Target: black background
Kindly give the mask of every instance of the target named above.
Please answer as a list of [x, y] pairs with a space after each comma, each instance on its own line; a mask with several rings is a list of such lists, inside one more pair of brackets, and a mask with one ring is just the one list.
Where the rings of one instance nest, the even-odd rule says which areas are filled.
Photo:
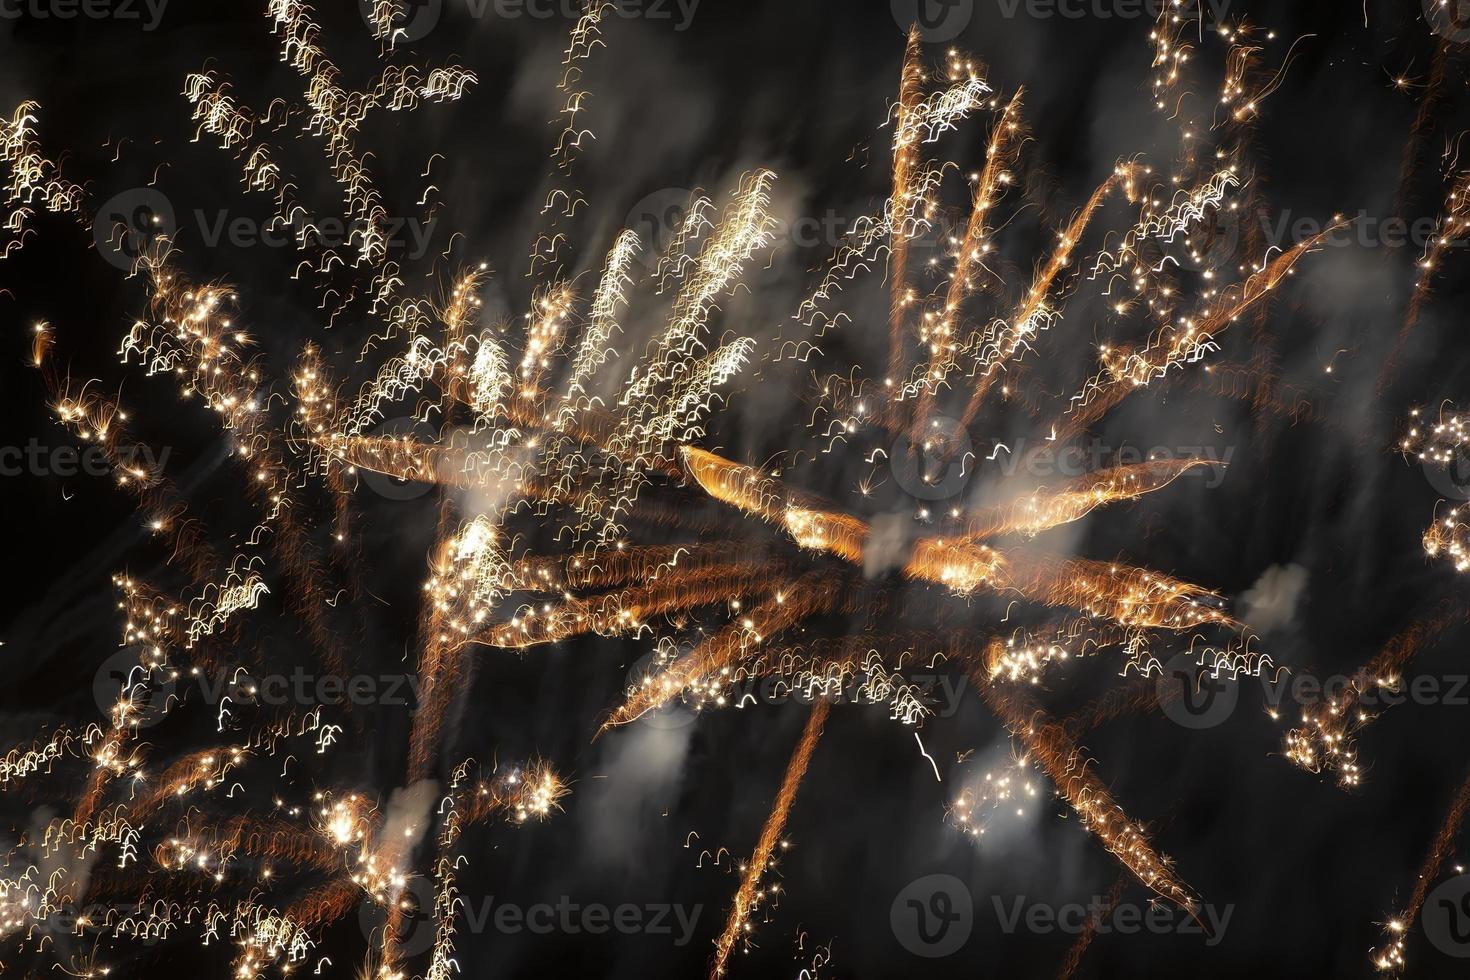
[[[1461, 397], [1470, 384], [1462, 319], [1464, 259], [1452, 256], [1393, 385], [1380, 396], [1374, 383], [1407, 301], [1415, 250], [1353, 245], [1320, 251], [1276, 301], [1269, 320], [1283, 379], [1309, 391], [1318, 410], [1310, 421], [1252, 420], [1241, 403], [1184, 394], [1136, 397], [1114, 423], [1135, 444], [1232, 445], [1232, 468], [1218, 489], [1192, 482], [1085, 524], [1073, 547], [1096, 558], [1121, 554], [1237, 597], [1273, 565], [1300, 564], [1308, 582], [1294, 619], [1262, 642], [1279, 665], [1348, 674], [1437, 601], [1466, 587], [1447, 564], [1426, 561], [1418, 539], [1440, 494], [1391, 448], [1408, 408]], [[462, 889], [469, 902], [679, 903], [702, 908], [689, 945], [654, 935], [460, 933], [464, 976], [699, 975], [737, 879], [696, 863], [701, 846], [749, 854], [806, 713], [796, 705], [710, 713], [676, 733], [636, 727], [589, 740], [644, 646], [599, 640], [516, 654], [488, 650], [462, 699], [447, 760], [544, 757], [574, 782], [565, 812], [538, 826], [473, 828]], [[1112, 723], [1087, 738], [1099, 771], [1132, 816], [1163, 825], [1156, 841], [1212, 906], [1234, 908], [1217, 945], [1189, 935], [1100, 936], [1079, 976], [1363, 976], [1384, 917], [1402, 903], [1467, 765], [1465, 704], [1404, 705], [1387, 711], [1362, 738], [1366, 785], [1351, 795], [1287, 764], [1257, 684], [1247, 681], [1228, 724], [1190, 732], [1157, 713]], [[701, 0], [686, 31], [669, 19], [610, 19], [585, 84], [595, 141], [581, 173], [592, 207], [584, 259], [593, 263], [636, 202], [663, 187], [725, 187], [741, 169], [772, 166], [791, 213], [854, 217], [886, 192], [886, 109], [896, 89], [904, 33], [886, 3]], [[788, 824], [781, 904], [734, 966], [741, 976], [794, 975], [818, 944], [833, 943], [832, 976], [1052, 976], [1070, 937], [1002, 932], [992, 904], [1085, 902], [1109, 889], [1117, 867], [1054, 799], [975, 845], [942, 821], [954, 784], [938, 784], [910, 734], [877, 708], [836, 710]], [[300, 92], [258, 5], [172, 2], [155, 31], [128, 20], [1, 20], [0, 106], [38, 100], [42, 143], [88, 191], [88, 210], [153, 178], [181, 215], [202, 208], [267, 219], [268, 201], [242, 192], [236, 164], [207, 137], [194, 142], [182, 76], [209, 64], [253, 107]], [[490, 316], [525, 309], [524, 254], [535, 223], [566, 16], [470, 19], [451, 1], [439, 26], [409, 49], [416, 61], [472, 66], [480, 80], [463, 102], [376, 118], [362, 139], [395, 206], [413, 214], [428, 154], [445, 152], [431, 259], [460, 231], [454, 261], [488, 260], [497, 273], [485, 296]], [[1241, 3], [1229, 11], [1275, 33], [1264, 63], [1292, 61], [1263, 111], [1255, 162], [1274, 213], [1324, 221], [1334, 213], [1393, 214], [1405, 146], [1435, 42], [1415, 4]], [[118, 635], [109, 576], [125, 567], [148, 577], [160, 562], [123, 496], [98, 478], [5, 477], [7, 567], [0, 728], [11, 745], [66, 719], [95, 719], [91, 677]], [[114, 352], [143, 302], [142, 286], [98, 255], [91, 231], [68, 218], [41, 216], [25, 249], [0, 264], [1, 445], [66, 444], [28, 359], [31, 323], [49, 320], [72, 376], [120, 384], [141, 437], [170, 449], [170, 474], [221, 527], [249, 528], [215, 423], [160, 381], [120, 372]], [[954, 44], [972, 53], [1004, 95], [1024, 83], [1033, 166], [1048, 175], [1025, 192], [1060, 214], [1079, 204], [1119, 158], [1139, 152], [1166, 169], [1178, 146], [1173, 128], [1149, 103], [1147, 19], [1007, 16], [984, 0]], [[327, 330], [291, 249], [205, 247], [186, 230], [178, 240], [190, 276], [231, 280], [266, 359], [287, 365], [308, 338], [349, 364], [373, 326], [357, 309]], [[433, 528], [432, 497], [408, 503], [362, 497], [362, 550], [371, 602], [343, 625], [368, 672], [402, 671]], [[912, 957], [890, 929], [890, 902], [911, 880], [941, 871], [963, 879], [975, 900], [975, 929], [962, 951], [939, 961]], [[320, 764], [315, 784], [386, 794], [398, 784], [408, 713], [386, 709], [351, 723], [349, 742]], [[1436, 215], [1444, 199], [1438, 159], [1468, 104], [1460, 52], [1453, 50], [1445, 93], [1408, 184], [1408, 219]], [[774, 378], [748, 381], [711, 440], [752, 461], [790, 434]], [[925, 726], [924, 747], [958, 781], [957, 752], [1002, 758], [1005, 735], [970, 691], [956, 714]], [[147, 950], [101, 946], [117, 977], [223, 970], [228, 951], [184, 938]], [[326, 47], [351, 81], [371, 74], [376, 47], [351, 4], [320, 11]], [[809, 260], [795, 255], [762, 276], [763, 289], [738, 308], [756, 329], [793, 311]], [[64, 810], [76, 770], [61, 770], [6, 802], [16, 832], [44, 805]], [[1057, 374], [1079, 381], [1097, 331], [1080, 313], [1057, 328]], [[1119, 681], [1108, 664], [1085, 664], [1048, 678], [1062, 703], [1079, 704]], [[1423, 651], [1407, 674], [1464, 675], [1463, 632], [1448, 632]], [[349, 916], [323, 942], [339, 975], [363, 956], [358, 923]], [[316, 147], [303, 137], [296, 170], [326, 209], [336, 200]], [[287, 615], [268, 602], [257, 639], [289, 656], [301, 641]], [[1410, 976], [1462, 975], [1416, 931], [1409, 941]], [[161, 727], [157, 740], [203, 745], [213, 717]], [[1215, 91], [1220, 41], [1209, 39], [1192, 90]], [[945, 146], [974, 160], [987, 128], [971, 122]], [[1227, 357], [1250, 358], [1248, 330], [1227, 338]], [[1030, 269], [1022, 231], [1014, 268]]]

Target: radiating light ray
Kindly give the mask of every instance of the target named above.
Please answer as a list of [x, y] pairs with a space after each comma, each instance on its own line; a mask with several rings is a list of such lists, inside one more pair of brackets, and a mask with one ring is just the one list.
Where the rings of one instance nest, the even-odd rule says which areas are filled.
[[1197, 918], [1200, 903], [1194, 892], [1172, 872], [1170, 860], [1156, 851], [1143, 830], [1123, 812], [1064, 729], [1024, 699], [1014, 695], [1000, 696], [981, 669], [972, 668], [971, 674], [987, 704], [1047, 774], [1062, 797], [1074, 808], [1085, 828], [1141, 883]]
[[1375, 968], [1383, 973], [1402, 974], [1407, 964], [1405, 944], [1406, 935], [1418, 919], [1427, 897], [1452, 849], [1470, 806], [1470, 777], [1458, 787], [1442, 825], [1431, 844], [1408, 900], [1402, 911], [1387, 922], [1382, 946], [1369, 950], [1369, 957]]
[[730, 954], [738, 943], [750, 943], [749, 934], [753, 930], [752, 915], [760, 903], [777, 886], [763, 885], [763, 880], [773, 868], [775, 855], [792, 805], [824, 727], [830, 710], [827, 702], [819, 701], [813, 704], [803, 733], [789, 763], [771, 810], [751, 857], [744, 867], [741, 882], [733, 900], [727, 925], [715, 944], [715, 952], [711, 968], [711, 977], [724, 976]]

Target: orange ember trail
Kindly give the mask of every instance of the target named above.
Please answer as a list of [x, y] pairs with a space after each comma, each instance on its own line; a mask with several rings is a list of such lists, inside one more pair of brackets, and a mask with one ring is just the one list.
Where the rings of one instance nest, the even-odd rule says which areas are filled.
[[728, 958], [736, 943], [750, 931], [749, 917], [763, 894], [760, 884], [762, 876], [771, 863], [773, 854], [784, 829], [792, 804], [823, 730], [830, 708], [830, 702], [818, 701], [813, 704], [804, 732], [791, 758], [770, 815], [767, 820], [733, 901], [729, 920], [723, 933], [716, 942], [716, 953], [710, 973], [712, 978], [724, 975]]

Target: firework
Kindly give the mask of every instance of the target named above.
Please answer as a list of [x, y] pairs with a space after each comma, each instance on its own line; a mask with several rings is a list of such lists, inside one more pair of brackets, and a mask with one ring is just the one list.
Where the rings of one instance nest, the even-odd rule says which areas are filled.
[[[917, 30], [909, 34], [890, 116], [892, 165], [882, 203], [852, 226], [776, 337], [740, 331], [723, 313], [777, 244], [776, 173], [753, 168], [722, 197], [700, 192], [662, 249], [628, 229], [579, 247], [580, 215], [594, 206], [576, 182], [577, 160], [595, 147], [591, 94], [578, 88], [611, 4], [588, 4], [565, 47], [544, 204], [528, 237], [527, 286], [515, 322], [481, 322], [489, 267], [471, 262], [433, 295], [415, 295], [389, 251], [385, 194], [358, 137], [370, 116], [456, 102], [478, 82], [466, 68], [392, 64], [406, 10], [382, 0], [367, 11], [384, 66], [363, 90], [345, 88], [309, 6], [271, 0], [268, 21], [301, 92], [252, 110], [214, 60], [182, 85], [195, 132], [235, 158], [246, 193], [272, 196], [275, 227], [289, 227], [329, 328], [347, 308], [364, 309], [376, 328], [349, 367], [317, 337], [287, 366], [269, 364], [246, 325], [251, 299], [224, 282], [195, 282], [169, 239], [146, 241], [135, 267], [148, 304], [117, 347], [122, 363], [206, 415], [228, 442], [250, 524], [212, 527], [168, 476], [132, 465], [124, 450], [138, 443], [113, 388], [57, 373], [66, 338], [41, 325], [31, 347], [61, 424], [103, 450], [187, 583], [174, 588], [118, 574], [127, 678], [103, 722], [58, 730], [0, 756], [0, 786], [78, 778], [67, 812], [26, 843], [0, 882], [2, 920], [16, 933], [91, 895], [130, 896], [140, 904], [115, 934], [233, 941], [238, 977], [323, 967], [322, 931], [363, 903], [385, 916], [368, 950], [372, 975], [399, 978], [415, 965], [401, 940], [415, 880], [431, 883], [434, 937], [424, 976], [444, 980], [454, 973], [465, 833], [495, 813], [521, 825], [558, 811], [568, 787], [548, 766], [448, 766], [456, 705], [490, 650], [537, 651], [578, 636], [631, 637], [653, 648], [652, 668], [610, 699], [596, 738], [680, 701], [702, 710], [748, 710], [740, 685], [765, 679], [811, 703], [808, 721], [738, 884], [710, 969], [721, 976], [779, 886], [770, 883], [791, 809], [835, 702], [877, 706], [915, 733], [935, 712], [908, 676], [917, 663], [969, 677], [1019, 753], [1015, 770], [951, 803], [951, 822], [978, 838], [987, 810], [1040, 796], [1040, 773], [1127, 876], [1194, 915], [1201, 899], [1109, 790], [1076, 739], [1095, 725], [1158, 703], [1127, 687], [1106, 692], [1072, 719], [1056, 720], [1025, 689], [1059, 679], [1074, 658], [1113, 656], [1121, 675], [1155, 676], [1166, 648], [1190, 651], [1202, 676], [1250, 677], [1271, 666], [1218, 592], [1138, 562], [1074, 555], [1054, 532], [1179, 485], [1199, 460], [1114, 461], [1048, 486], [1006, 477], [986, 496], [904, 515], [899, 535], [866, 500], [882, 469], [913, 469], [917, 497], [954, 465], [968, 473], [983, 455], [962, 445], [979, 422], [1068, 446], [1135, 393], [1165, 387], [1220, 350], [1225, 329], [1263, 307], [1328, 232], [1277, 254], [1252, 241], [1192, 282], [1170, 270], [1205, 257], [1198, 226], [1238, 204], [1247, 169], [1188, 134], [1181, 172], [1165, 176], [1133, 158], [1093, 175], [1084, 201], [1055, 221], [1025, 283], [1008, 282], [991, 258], [1004, 244], [1006, 193], [1027, 167], [1023, 91], [998, 96], [981, 66], [954, 50], [931, 72]], [[410, 657], [420, 687], [397, 780], [380, 787], [345, 784], [321, 760], [366, 723], [349, 713], [251, 714], [243, 697], [216, 708], [209, 745], [155, 743], [142, 735], [157, 719], [196, 710], [173, 686], [204, 671], [240, 678], [260, 664], [251, 628], [278, 603], [304, 625], [312, 658], [337, 671], [352, 661], [347, 610], [365, 594], [353, 567], [371, 559], [354, 533], [354, 495], [376, 475], [433, 486], [435, 517]], [[809, 423], [762, 464], [718, 445], [756, 373], [762, 384], [808, 385]], [[76, 210], [79, 194], [36, 149], [29, 103], [0, 129], [11, 207], [37, 199], [54, 211]], [[321, 149], [351, 237], [331, 246], [309, 220], [280, 141], [295, 129]], [[1048, 345], [1076, 342], [1067, 314], [1091, 300], [1108, 314], [1093, 365], [1058, 388], [1038, 383]], [[885, 277], [879, 364], [848, 363], [819, 349], [822, 338], [875, 326], [850, 295], [867, 276]], [[1224, 99], [1243, 128], [1267, 93], [1244, 33], [1232, 34]], [[1178, 3], [1155, 29], [1155, 95], [1162, 107], [1188, 59]], [[942, 137], [984, 114], [991, 118], [983, 165], [969, 176], [936, 154]], [[960, 179], [968, 213], [946, 234], [946, 182]], [[833, 498], [837, 468], [866, 469], [858, 493]], [[379, 426], [399, 411], [421, 422], [422, 435], [382, 433]], [[1296, 405], [1257, 394], [1252, 366], [1232, 376], [1263, 407]], [[269, 780], [276, 804], [264, 814], [241, 791]], [[295, 771], [322, 783], [302, 799]], [[418, 839], [433, 840], [431, 861], [417, 864]], [[1015, 626], [1009, 607], [1044, 620]], [[79, 873], [105, 853], [107, 873]]]
[[762, 887], [762, 881], [773, 868], [774, 858], [789, 812], [823, 729], [830, 708], [826, 701], [818, 701], [813, 707], [803, 734], [792, 756], [768, 819], [762, 831], [752, 856], [742, 869], [742, 881], [733, 901], [729, 919], [724, 931], [716, 941], [711, 976], [723, 976], [730, 954], [738, 942], [749, 942], [748, 933], [752, 930], [751, 916], [768, 891], [774, 894], [776, 886]]
[[1387, 922], [1384, 947], [1370, 950], [1370, 959], [1380, 972], [1400, 974], [1406, 966], [1405, 947], [1405, 935], [1417, 920], [1431, 887], [1448, 857], [1470, 806], [1470, 777], [1458, 788], [1441, 828], [1432, 843], [1407, 904], [1402, 912]]

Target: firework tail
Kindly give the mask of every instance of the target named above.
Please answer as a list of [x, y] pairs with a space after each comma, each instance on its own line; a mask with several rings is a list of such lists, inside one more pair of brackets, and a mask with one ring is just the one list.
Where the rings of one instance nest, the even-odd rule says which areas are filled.
[[711, 978], [723, 976], [731, 952], [750, 930], [750, 917], [762, 894], [761, 879], [771, 864], [796, 795], [822, 733], [830, 708], [827, 701], [817, 701], [813, 705], [801, 738], [790, 760], [774, 803], [734, 898], [726, 928], [715, 943], [716, 950], [710, 972]]

